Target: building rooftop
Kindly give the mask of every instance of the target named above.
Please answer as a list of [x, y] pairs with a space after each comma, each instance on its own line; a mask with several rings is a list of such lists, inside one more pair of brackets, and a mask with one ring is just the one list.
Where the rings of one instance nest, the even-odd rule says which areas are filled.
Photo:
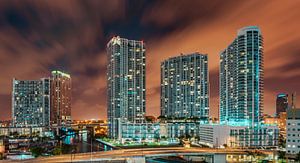
[[59, 74], [63, 76], [64, 77], [70, 78], [70, 75], [66, 73], [59, 71], [55, 70], [51, 72], [53, 73], [51, 74], [55, 75]]
[[242, 35], [246, 34], [247, 31], [258, 31], [260, 33], [261, 32], [259, 27], [257, 26], [246, 26], [248, 27], [244, 27], [238, 30], [238, 35]]
[[121, 36], [114, 36], [114, 38], [113, 36], [107, 44], [107, 48], [110, 44], [115, 45], [116, 44], [121, 45], [121, 41], [123, 40], [124, 41], [133, 42], [142, 43], [140, 44], [145, 44], [143, 40], [135, 40], [119, 37]]
[[300, 119], [300, 108], [296, 108], [298, 109], [288, 109], [287, 112], [287, 119]]
[[172, 57], [170, 57], [162, 62], [163, 64], [163, 62], [175, 60], [183, 58], [188, 58], [194, 56], [207, 56], [207, 54], [200, 53], [198, 52], [193, 52], [195, 53], [190, 53], [186, 54], [180, 53], [182, 54]]

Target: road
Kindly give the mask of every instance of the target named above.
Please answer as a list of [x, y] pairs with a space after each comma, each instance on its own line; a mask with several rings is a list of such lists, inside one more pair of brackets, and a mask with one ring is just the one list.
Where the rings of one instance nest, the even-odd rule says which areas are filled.
[[[203, 148], [199, 148], [191, 147], [193, 148], [175, 147], [169, 147], [167, 148], [153, 148], [131, 149], [125, 149], [109, 151], [94, 152], [91, 156], [91, 153], [85, 153], [73, 154], [71, 159], [71, 154], [57, 156], [47, 157], [40, 157], [35, 159], [25, 160], [19, 161], [22, 162], [44, 162], [42, 163], [51, 162], [69, 162], [84, 161], [97, 160], [104, 159], [102, 160], [109, 159], [113, 159], [133, 157], [142, 156], [168, 155], [181, 154], [225, 154], [223, 153], [230, 154], [246, 154], [248, 150], [253, 152], [256, 150], [252, 150], [230, 149], [221, 149]], [[260, 151], [266, 154], [273, 154], [273, 151]]]

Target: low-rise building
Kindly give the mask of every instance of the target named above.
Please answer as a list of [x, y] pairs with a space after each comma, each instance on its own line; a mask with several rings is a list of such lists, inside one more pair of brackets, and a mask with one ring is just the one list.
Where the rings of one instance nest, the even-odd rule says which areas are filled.
[[197, 137], [199, 134], [199, 127], [200, 123], [194, 122], [183, 122], [178, 121], [174, 122], [168, 122], [166, 123], [167, 133], [167, 138], [181, 138], [185, 137], [186, 138]]
[[273, 125], [263, 125], [253, 128], [246, 126], [220, 125], [222, 124], [202, 124], [199, 128], [199, 135], [200, 139], [199, 143], [205, 145], [212, 147], [219, 147], [226, 146], [234, 148], [245, 147], [245, 148], [250, 147], [274, 147], [278, 145], [278, 140], [279, 130], [277, 126]]
[[48, 128], [44, 127], [0, 127], [0, 136], [31, 136], [35, 135], [38, 136], [46, 136], [46, 133], [49, 131]]
[[288, 154], [298, 154], [300, 151], [300, 109], [288, 109], [287, 114], [287, 120], [286, 125], [287, 131], [286, 146], [286, 150]]
[[277, 125], [280, 131], [280, 136], [281, 134], [283, 138], [286, 139], [286, 112], [280, 112], [278, 116], [274, 117], [264, 117], [263, 123], [269, 125]]
[[210, 147], [218, 146], [216, 147], [218, 147], [222, 145], [230, 143], [229, 142], [229, 140], [226, 140], [229, 138], [230, 132], [230, 127], [225, 125], [212, 124], [209, 124], [205, 125], [201, 125], [199, 128], [199, 134], [200, 144], [206, 145]]
[[160, 138], [160, 124], [158, 123], [135, 123], [127, 122], [123, 122], [118, 124], [120, 125], [119, 127], [120, 131], [117, 133], [121, 133], [118, 136], [119, 140], [122, 144], [130, 142], [135, 142], [139, 143], [148, 142], [153, 142], [158, 139]]

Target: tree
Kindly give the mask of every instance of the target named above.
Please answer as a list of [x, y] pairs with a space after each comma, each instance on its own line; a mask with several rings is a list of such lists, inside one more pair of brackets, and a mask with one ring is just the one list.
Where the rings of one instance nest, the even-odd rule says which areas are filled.
[[300, 162], [300, 151], [296, 156], [295, 160], [298, 162]]
[[281, 133], [279, 136], [279, 146], [283, 148], [285, 148], [286, 144], [286, 141], [283, 135]]
[[61, 148], [58, 146], [56, 146], [53, 151], [53, 153], [52, 151], [53, 155], [58, 155], [62, 154], [62, 148]]
[[278, 154], [278, 156], [279, 162], [283, 162], [284, 158], [285, 160], [285, 154], [287, 154], [283, 151], [279, 151]]
[[72, 145], [64, 144], [63, 143], [62, 149], [62, 153], [65, 154], [71, 153], [71, 152], [73, 148], [73, 146]]
[[41, 156], [44, 152], [44, 148], [40, 147], [32, 147], [31, 146], [30, 151], [34, 157], [38, 157]]
[[223, 144], [224, 148], [228, 148], [228, 145], [227, 144]]
[[193, 138], [192, 137], [190, 134], [186, 133], [185, 136], [186, 140], [187, 139]]

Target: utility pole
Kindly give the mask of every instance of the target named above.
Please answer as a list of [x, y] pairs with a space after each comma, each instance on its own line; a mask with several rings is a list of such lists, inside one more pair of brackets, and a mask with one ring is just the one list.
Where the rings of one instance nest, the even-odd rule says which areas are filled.
[[90, 152], [91, 156], [90, 155], [91, 159], [91, 163], [93, 158], [92, 157], [92, 153], [93, 147], [92, 149], [93, 146], [92, 133], [90, 130], [90, 135], [91, 145], [91, 149], [90, 147], [91, 154]]

